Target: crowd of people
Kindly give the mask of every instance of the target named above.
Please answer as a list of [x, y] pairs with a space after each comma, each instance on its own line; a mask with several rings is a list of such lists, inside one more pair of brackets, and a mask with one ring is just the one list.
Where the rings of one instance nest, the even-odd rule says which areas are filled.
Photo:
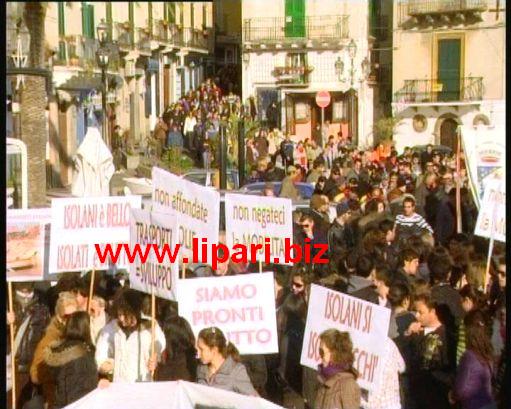
[[[506, 365], [506, 261], [503, 249], [496, 245], [487, 276], [486, 271], [487, 242], [473, 235], [477, 211], [472, 201], [464, 168], [457, 174], [455, 155], [436, 151], [429, 145], [423, 152], [406, 148], [402, 154], [382, 144], [362, 151], [341, 135], [329, 136], [322, 148], [322, 139], [312, 138], [296, 143], [278, 129], [261, 129], [247, 143], [247, 160], [250, 164], [249, 181], [267, 181], [263, 195], [276, 195], [271, 182], [282, 181], [279, 196], [300, 199], [299, 181], [315, 185], [308, 209], [294, 212], [293, 241], [299, 245], [328, 243], [329, 264], [266, 265], [263, 269], [274, 272], [276, 314], [280, 353], [265, 355], [240, 355], [218, 327], [204, 328], [196, 339], [188, 322], [178, 314], [177, 303], [158, 298], [154, 352], [151, 347], [151, 297], [131, 289], [126, 275], [99, 273], [93, 285], [95, 296], [89, 300], [90, 277], [66, 272], [53, 287], [46, 283], [15, 283], [14, 312], [7, 312], [7, 324], [15, 323], [16, 379], [19, 407], [59, 409], [71, 403], [98, 387], [107, 389], [111, 382], [161, 381], [182, 379], [248, 395], [263, 397], [281, 405], [288, 405], [291, 395], [305, 407], [319, 409], [417, 409], [436, 408], [488, 409], [506, 407], [504, 380]], [[321, 363], [316, 371], [300, 364], [311, 284], [315, 283], [390, 309], [389, 334], [384, 341], [387, 351], [384, 373], [377, 390], [369, 392], [360, 388], [355, 363], [355, 350], [349, 333], [332, 328], [320, 335], [319, 351]], [[210, 79], [167, 110], [153, 133], [162, 151], [165, 146], [183, 146], [208, 167], [208, 141], [216, 138], [219, 118], [242, 108], [239, 98], [232, 104]], [[188, 266], [186, 278], [233, 275], [259, 271], [258, 265], [229, 261], [219, 264], [215, 272], [209, 265]], [[460, 183], [461, 207], [456, 206], [456, 177]], [[225, 232], [221, 232], [219, 240], [225, 242]]]

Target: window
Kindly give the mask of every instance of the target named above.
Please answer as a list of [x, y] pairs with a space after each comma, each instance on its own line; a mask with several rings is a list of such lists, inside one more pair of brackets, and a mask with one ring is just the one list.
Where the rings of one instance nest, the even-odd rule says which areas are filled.
[[94, 20], [94, 6], [90, 5], [85, 2], [82, 2], [82, 33], [84, 37], [90, 38], [94, 38], [95, 27]]

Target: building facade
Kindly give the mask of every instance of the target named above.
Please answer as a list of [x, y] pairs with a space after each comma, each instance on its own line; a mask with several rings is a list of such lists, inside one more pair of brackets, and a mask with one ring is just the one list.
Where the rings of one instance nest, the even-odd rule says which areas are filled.
[[102, 19], [108, 27], [108, 46], [110, 54], [107, 76], [107, 126], [110, 136], [115, 125], [128, 132], [133, 146], [143, 145], [166, 107], [199, 85], [205, 76], [213, 71], [214, 20], [212, 2], [49, 2], [46, 11], [45, 32], [47, 48], [46, 52], [52, 74], [53, 92], [49, 103], [50, 140], [55, 140], [51, 145], [50, 160], [55, 171], [59, 176], [61, 184], [65, 186], [71, 183], [72, 169], [70, 160], [86, 133], [90, 109], [101, 112], [101, 72], [96, 61], [96, 52], [99, 46], [96, 29]]
[[[373, 83], [370, 75], [370, 41], [368, 29], [368, 1], [358, 0], [283, 0], [271, 1], [243, 0], [242, 5], [242, 57], [243, 99], [255, 97], [260, 119], [266, 121], [266, 111], [273, 101], [279, 110], [278, 125], [296, 140], [310, 139], [317, 126], [321, 124], [322, 110], [316, 105], [315, 96], [318, 91], [329, 91], [332, 100], [324, 112], [324, 123], [327, 130], [326, 134], [337, 136], [340, 132], [343, 138], [349, 137], [359, 146], [372, 146], [373, 96]], [[262, 7], [264, 3], [272, 6]]]
[[475, 0], [453, 1], [429, 0], [409, 0], [394, 3], [393, 64], [393, 107], [395, 116], [400, 120], [396, 128], [394, 137], [398, 151], [407, 146], [426, 144], [442, 144], [455, 149], [457, 145], [457, 125], [491, 124], [503, 125], [505, 120], [505, 17], [504, 2], [497, 0]]

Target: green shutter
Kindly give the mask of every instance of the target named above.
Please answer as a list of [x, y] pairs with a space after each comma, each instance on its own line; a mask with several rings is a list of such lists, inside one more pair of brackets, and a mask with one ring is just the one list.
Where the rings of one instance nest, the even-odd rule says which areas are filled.
[[439, 93], [438, 98], [441, 101], [452, 101], [459, 100], [460, 94], [460, 78], [461, 56], [461, 39], [446, 39], [438, 41], [438, 83], [442, 84], [442, 89]]
[[184, 26], [184, 3], [182, 2], [180, 2], [180, 18], [179, 25], [180, 23], [183, 28]]
[[63, 2], [59, 2], [58, 5], [58, 28], [60, 38], [65, 36], [65, 8], [64, 10], [65, 5]]
[[288, 37], [302, 38], [305, 37], [305, 0], [285, 0], [285, 36]]
[[172, 24], [175, 24], [176, 22], [176, 4], [173, 2], [169, 3], [166, 3], [168, 7], [167, 8], [168, 15], [167, 16], [167, 21]]
[[86, 37], [87, 37], [89, 25], [88, 22], [88, 8], [86, 3], [84, 2], [82, 2], [82, 8], [81, 6], [82, 16], [82, 35]]
[[134, 6], [133, 2], [130, 2], [128, 3], [129, 7], [129, 18], [130, 30], [129, 34], [130, 40], [130, 44], [134, 45]]
[[110, 2], [106, 2], [106, 19], [108, 27], [108, 40], [111, 41], [112, 41], [112, 29], [113, 25], [112, 12], [112, 3]]
[[195, 18], [194, 14], [195, 12], [194, 7], [194, 3], [192, 2], [190, 3], [191, 15], [190, 13], [191, 19], [191, 23], [190, 27], [193, 28], [194, 28], [194, 20]]
[[94, 39], [95, 37], [95, 30], [94, 11], [94, 6], [92, 5], [88, 5], [89, 21], [89, 38]]
[[203, 28], [206, 28], [207, 26], [207, 3], [203, 3], [203, 14], [202, 22]]
[[152, 37], [153, 31], [153, 15], [152, 2], [148, 2], [148, 12], [149, 28], [149, 32]]

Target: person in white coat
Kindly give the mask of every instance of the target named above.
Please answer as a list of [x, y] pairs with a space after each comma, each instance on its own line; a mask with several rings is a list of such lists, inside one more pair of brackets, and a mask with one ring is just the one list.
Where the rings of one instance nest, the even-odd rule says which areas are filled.
[[384, 340], [386, 348], [384, 362], [382, 362], [383, 370], [381, 373], [381, 380], [376, 388], [368, 393], [367, 398], [363, 395], [361, 405], [363, 409], [402, 409], [400, 394], [399, 374], [403, 374], [406, 368], [404, 360], [395, 343], [388, 337]]
[[155, 324], [155, 342], [154, 355], [151, 356], [151, 321], [143, 318], [142, 313], [143, 294], [132, 289], [126, 289], [119, 296], [116, 307], [116, 318], [109, 322], [101, 331], [97, 341], [95, 357], [100, 373], [106, 375], [114, 382], [143, 382], [151, 380], [152, 374], [161, 358], [161, 354], [166, 346], [165, 336], [159, 325]]

